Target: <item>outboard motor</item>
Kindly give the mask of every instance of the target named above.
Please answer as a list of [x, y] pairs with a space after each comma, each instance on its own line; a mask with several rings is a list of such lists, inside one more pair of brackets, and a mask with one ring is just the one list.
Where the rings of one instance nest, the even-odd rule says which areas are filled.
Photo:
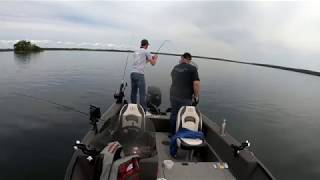
[[161, 91], [159, 87], [153, 86], [149, 86], [147, 90], [147, 96], [146, 98], [148, 110], [153, 114], [159, 114], [161, 113], [159, 107], [161, 104]]
[[93, 129], [96, 135], [98, 132], [97, 123], [101, 117], [101, 115], [100, 108], [93, 105], [90, 105], [90, 123], [92, 126], [92, 131]]

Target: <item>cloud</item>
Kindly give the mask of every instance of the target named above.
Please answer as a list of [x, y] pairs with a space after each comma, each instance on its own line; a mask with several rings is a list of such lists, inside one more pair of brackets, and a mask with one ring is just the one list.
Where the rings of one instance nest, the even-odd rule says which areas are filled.
[[151, 43], [150, 50], [156, 50], [165, 39], [172, 40], [162, 49], [168, 52], [175, 52], [180, 53], [187, 51], [199, 55], [234, 59], [292, 66], [303, 66], [303, 61], [297, 57], [310, 58], [319, 56], [318, 45], [320, 41], [320, 15], [318, 11], [320, 4], [319, 2], [226, 2], [222, 1], [214, 2], [207, 1], [199, 2], [119, 2], [87, 1], [79, 2], [67, 1], [25, 2], [0, 2], [0, 47], [12, 47], [13, 42], [18, 39], [26, 39], [35, 40], [47, 47], [62, 47], [67, 46], [97, 48], [137, 48], [141, 39], [146, 37]]

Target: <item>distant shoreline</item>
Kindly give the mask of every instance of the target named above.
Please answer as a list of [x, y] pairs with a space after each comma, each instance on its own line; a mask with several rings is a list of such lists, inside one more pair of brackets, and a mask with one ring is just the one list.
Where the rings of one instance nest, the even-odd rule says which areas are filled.
[[[102, 51], [119, 52], [134, 52], [130, 50], [123, 50], [107, 49], [95, 49], [79, 48], [41, 48], [42, 51]], [[14, 51], [14, 49], [0, 49], [0, 52], [3, 52]]]
[[1, 52], [13, 51], [13, 49], [0, 49], [0, 53]]
[[[264, 67], [277, 69], [295, 72], [312, 75], [316, 76], [320, 76], [320, 72], [310, 70], [294, 68], [287, 67], [274, 65], [269, 64], [255, 63], [245, 62], [233, 60], [225, 59], [221, 58], [217, 58], [201, 56], [192, 56], [195, 58], [205, 59], [210, 60], [221, 61], [234, 63], [251, 65]], [[134, 52], [131, 50], [125, 50], [105, 49], [97, 49], [79, 48], [41, 48], [41, 50], [48, 51], [97, 51], [104, 52], [102, 51], [113, 52]], [[160, 53], [152, 52], [150, 53], [157, 54], [172, 56], [181, 56], [181, 54], [167, 53]], [[0, 52], [5, 52], [14, 51], [13, 49], [0, 49]]]

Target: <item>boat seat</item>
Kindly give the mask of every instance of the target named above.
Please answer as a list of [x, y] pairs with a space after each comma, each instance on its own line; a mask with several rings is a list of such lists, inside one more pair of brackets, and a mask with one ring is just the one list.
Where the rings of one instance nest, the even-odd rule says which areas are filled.
[[178, 147], [180, 147], [182, 149], [189, 150], [193, 150], [202, 148], [206, 146], [205, 142], [204, 141], [204, 140], [198, 138], [194, 139], [188, 138], [178, 138], [177, 141]]
[[127, 104], [123, 106], [120, 112], [119, 119], [121, 126], [121, 128], [128, 128], [133, 127], [145, 130], [145, 113], [141, 105], [137, 104]]
[[[193, 106], [185, 106], [181, 107], [178, 113], [176, 124], [176, 132], [177, 132], [183, 128], [188, 130], [197, 132], [202, 131], [202, 119], [200, 111], [195, 107]], [[207, 146], [207, 145], [204, 140], [205, 139], [197, 138], [182, 138], [182, 137], [177, 139], [177, 147], [183, 149], [192, 151], [190, 157], [191, 160], [192, 158], [193, 150], [199, 149]]]

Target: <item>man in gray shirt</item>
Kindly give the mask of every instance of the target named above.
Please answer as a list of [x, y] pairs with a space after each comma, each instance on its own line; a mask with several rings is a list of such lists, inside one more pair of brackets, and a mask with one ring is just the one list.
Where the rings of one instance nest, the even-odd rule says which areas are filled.
[[148, 40], [145, 39], [141, 40], [141, 44], [140, 49], [134, 52], [134, 61], [130, 77], [131, 79], [131, 103], [137, 103], [137, 94], [139, 89], [140, 104], [143, 107], [145, 111], [147, 110], [146, 99], [146, 88], [144, 74], [144, 69], [146, 64], [149, 63], [152, 65], [155, 65], [157, 60], [157, 55], [152, 56], [150, 52], [147, 49], [149, 45]]

